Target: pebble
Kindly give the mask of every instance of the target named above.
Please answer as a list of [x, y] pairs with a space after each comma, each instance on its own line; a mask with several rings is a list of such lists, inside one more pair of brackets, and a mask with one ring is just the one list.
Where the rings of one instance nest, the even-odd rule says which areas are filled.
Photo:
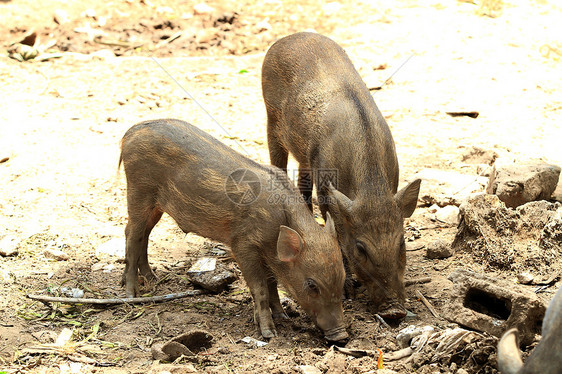
[[210, 14], [214, 12], [215, 10], [214, 8], [210, 6], [205, 3], [199, 3], [193, 7], [193, 10], [195, 15], [199, 15]]
[[113, 238], [103, 243], [97, 247], [96, 252], [96, 256], [102, 253], [110, 255], [110, 256], [125, 257], [125, 252], [126, 242], [124, 238]]
[[268, 20], [265, 20], [258, 22], [256, 25], [258, 32], [268, 31], [272, 30], [272, 27], [269, 22], [266, 21]]
[[455, 226], [459, 224], [460, 220], [459, 214], [460, 212], [458, 207], [453, 205], [448, 205], [444, 207], [439, 209], [435, 213], [435, 218], [439, 221], [451, 225]]
[[306, 374], [321, 374], [322, 372], [321, 370], [311, 365], [299, 365], [297, 368], [299, 373]]
[[530, 284], [534, 280], [534, 276], [528, 272], [523, 272], [517, 275], [517, 279], [520, 284]]
[[442, 239], [438, 239], [432, 242], [433, 243], [428, 244], [426, 252], [426, 257], [430, 259], [441, 259], [450, 257], [454, 254], [450, 244]]
[[240, 339], [240, 341], [250, 345], [253, 345], [257, 347], [261, 347], [266, 345], [269, 343], [262, 341], [258, 340], [249, 336], [243, 337], [245, 338]]
[[62, 9], [56, 9], [54, 13], [54, 17], [53, 17], [55, 22], [60, 25], [70, 22], [70, 18], [69, 17], [68, 12]]
[[6, 257], [13, 256], [18, 254], [18, 247], [20, 242], [17, 237], [9, 235], [0, 240], [0, 255]]
[[53, 259], [57, 261], [65, 261], [69, 259], [69, 258], [68, 254], [62, 251], [57, 249], [49, 248], [50, 249], [46, 249], [43, 253], [46, 258]]

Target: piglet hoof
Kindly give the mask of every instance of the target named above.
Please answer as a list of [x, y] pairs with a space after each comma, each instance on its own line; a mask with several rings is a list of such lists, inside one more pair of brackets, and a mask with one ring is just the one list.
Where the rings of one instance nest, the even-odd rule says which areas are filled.
[[262, 328], [261, 331], [262, 336], [267, 339], [276, 337], [277, 335], [275, 329], [272, 330], [268, 328]]
[[291, 318], [283, 311], [281, 312], [277, 312], [272, 314], [274, 320], [288, 320]]
[[325, 333], [325, 337], [327, 341], [335, 343], [344, 343], [349, 337], [349, 336], [345, 328], [346, 327], [341, 327], [334, 329], [323, 332]]
[[126, 290], [126, 297], [129, 298], [133, 298], [137, 296], [138, 294], [138, 290], [134, 287], [127, 287]]

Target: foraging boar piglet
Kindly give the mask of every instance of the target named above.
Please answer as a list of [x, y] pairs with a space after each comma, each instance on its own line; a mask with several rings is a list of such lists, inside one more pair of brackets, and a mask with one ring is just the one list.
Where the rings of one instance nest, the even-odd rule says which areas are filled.
[[562, 286], [557, 292], [547, 308], [543, 321], [542, 328], [542, 339], [527, 359], [524, 365], [521, 359], [521, 355], [517, 344], [516, 329], [511, 329], [506, 332], [501, 339], [498, 345], [498, 366], [502, 374], [558, 374], [562, 373]]
[[[267, 132], [271, 163], [286, 170], [288, 153], [292, 153], [299, 164], [298, 187], [311, 208], [312, 185], [316, 185], [319, 205], [323, 216], [328, 211], [332, 213], [343, 252], [351, 269], [365, 285], [376, 310], [384, 318], [401, 318], [405, 316], [405, 288], [403, 278], [406, 260], [403, 226], [404, 218], [411, 216], [416, 206], [421, 180], [415, 180], [398, 192], [399, 170], [395, 147], [390, 130], [366, 86], [343, 49], [330, 39], [319, 34], [302, 32], [288, 36], [275, 42], [265, 56], [262, 69], [262, 87], [268, 119]], [[336, 189], [323, 177], [337, 171]]]
[[149, 280], [155, 278], [147, 260], [147, 246], [150, 233], [164, 212], [169, 214], [184, 232], [191, 232], [229, 245], [252, 294], [254, 302], [254, 318], [263, 336], [267, 338], [275, 336], [276, 332], [272, 316], [287, 318], [280, 303], [277, 287], [278, 279], [324, 333], [327, 340], [338, 341], [347, 338], [343, 317], [342, 298], [345, 272], [333, 221], [328, 217], [324, 229], [316, 223], [299, 194], [282, 171], [274, 167], [260, 165], [231, 149], [210, 135], [183, 121], [171, 119], [163, 119], [139, 123], [128, 130], [122, 140], [121, 161], [124, 165], [127, 182], [128, 223], [126, 227], [126, 265], [123, 278], [127, 297], [134, 297], [137, 293], [138, 271]]

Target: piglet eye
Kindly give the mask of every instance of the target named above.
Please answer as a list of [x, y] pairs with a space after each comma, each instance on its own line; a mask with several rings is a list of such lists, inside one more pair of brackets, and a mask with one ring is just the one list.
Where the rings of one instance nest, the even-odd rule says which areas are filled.
[[315, 296], [319, 295], [320, 291], [316, 283], [313, 279], [309, 278], [308, 277], [305, 281], [305, 285], [304, 285], [307, 292], [308, 292], [312, 295]]
[[359, 241], [356, 241], [356, 247], [360, 254], [365, 255], [367, 254], [366, 248], [363, 242]]

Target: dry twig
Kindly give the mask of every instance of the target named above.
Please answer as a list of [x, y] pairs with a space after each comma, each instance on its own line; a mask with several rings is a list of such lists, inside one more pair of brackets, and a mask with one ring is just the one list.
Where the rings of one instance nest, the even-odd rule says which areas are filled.
[[99, 305], [122, 304], [134, 304], [158, 302], [162, 302], [197, 295], [205, 294], [206, 292], [202, 290], [193, 290], [174, 294], [169, 294], [160, 296], [148, 297], [124, 298], [103, 299], [93, 298], [78, 298], [56, 297], [30, 294], [26, 296], [31, 299], [43, 302], [58, 302], [70, 304], [95, 304]]
[[404, 282], [406, 287], [409, 286], [417, 284], [423, 284], [431, 282], [431, 277], [420, 277], [422, 278], [417, 278], [405, 280]]
[[421, 292], [418, 290], [416, 290], [416, 294], [420, 299], [424, 305], [428, 308], [432, 315], [437, 318], [441, 318], [440, 317], [434, 308]]

